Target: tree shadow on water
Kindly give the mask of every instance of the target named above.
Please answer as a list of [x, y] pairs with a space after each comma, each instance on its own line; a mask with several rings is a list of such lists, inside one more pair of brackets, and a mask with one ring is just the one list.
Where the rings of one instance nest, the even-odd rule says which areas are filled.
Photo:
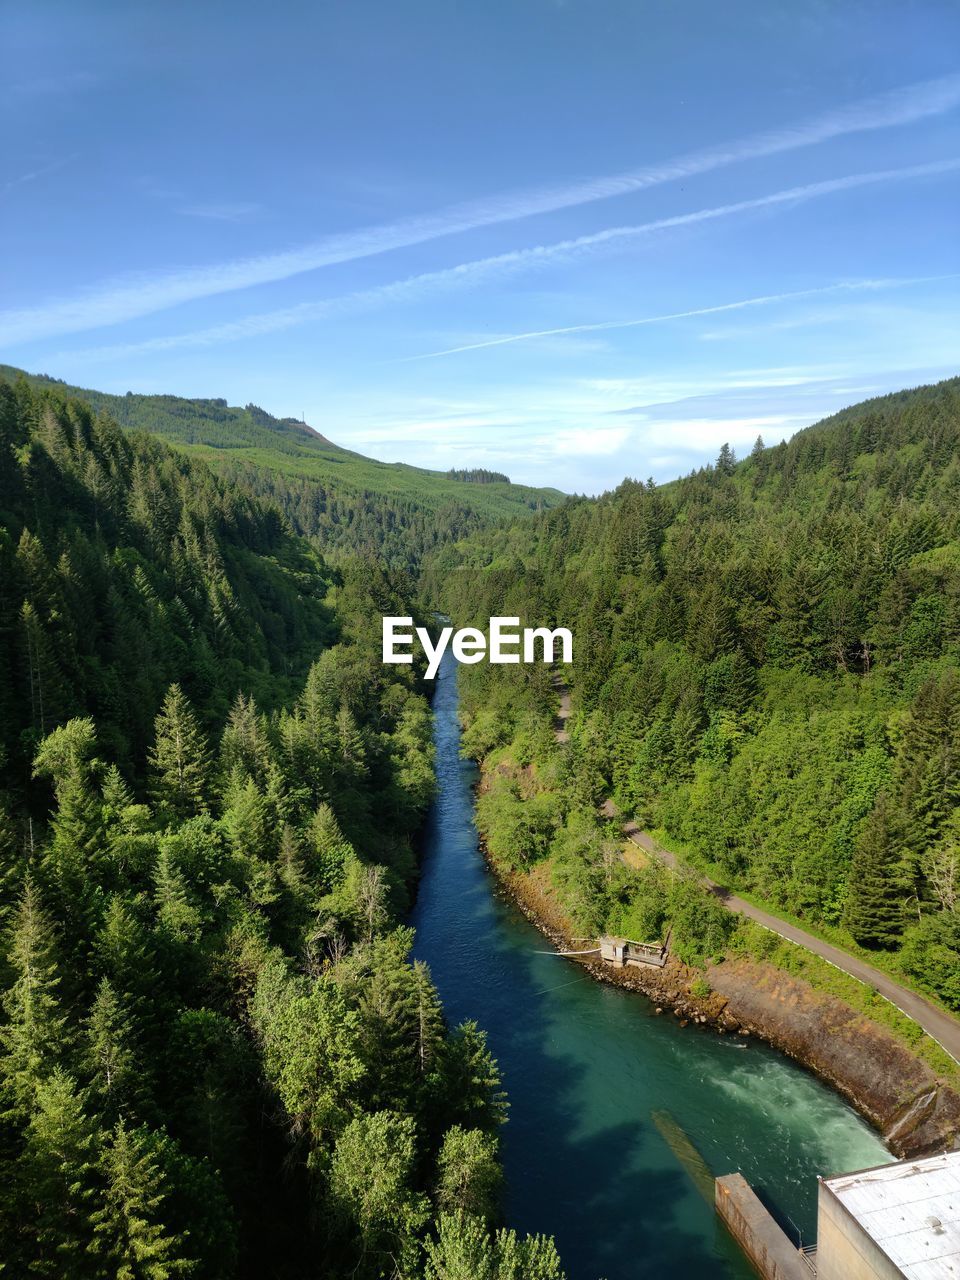
[[491, 1046], [499, 1059], [511, 1103], [511, 1117], [502, 1136], [507, 1185], [506, 1218], [518, 1230], [554, 1234], [569, 1280], [639, 1280], [643, 1276], [662, 1280], [739, 1280], [752, 1274], [731, 1239], [723, 1231], [702, 1185], [698, 1188], [648, 1114], [585, 1131], [578, 1101], [605, 1087], [592, 1073], [616, 1072], [618, 1063], [582, 1062], [552, 1047], [546, 1008], [538, 1004], [531, 959], [514, 952], [514, 1020], [506, 1026], [500, 1017], [491, 1028]]

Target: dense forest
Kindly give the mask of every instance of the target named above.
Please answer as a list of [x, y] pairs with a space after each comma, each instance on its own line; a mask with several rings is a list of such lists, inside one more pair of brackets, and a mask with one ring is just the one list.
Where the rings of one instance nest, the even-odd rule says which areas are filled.
[[341, 447], [297, 419], [275, 417], [256, 405], [230, 406], [222, 399], [188, 399], [171, 395], [113, 394], [68, 386], [58, 380], [0, 365], [0, 376], [25, 378], [34, 388], [77, 398], [129, 431], [146, 431], [205, 461], [232, 486], [265, 498], [282, 510], [294, 531], [304, 536], [333, 563], [358, 552], [415, 572], [425, 554], [491, 524], [555, 505], [564, 497], [559, 491], [512, 484], [506, 475], [478, 468], [438, 472], [401, 464], [386, 464]]
[[[443, 491], [329, 486], [295, 452], [304, 427], [208, 400], [162, 407], [194, 430], [198, 403], [232, 440], [231, 414], [284, 439], [277, 452], [223, 448], [211, 470], [198, 447], [171, 446], [43, 380], [0, 381], [0, 1171], [0, 1255], [11, 1275], [137, 1280], [346, 1277], [362, 1280], [553, 1280], [562, 1270], [551, 1240], [518, 1237], [501, 1225], [498, 1138], [507, 1102], [480, 1028], [448, 1025], [403, 920], [416, 879], [416, 837], [433, 790], [432, 741], [422, 668], [382, 665], [378, 619], [440, 605], [461, 624], [499, 614], [572, 628], [575, 664], [462, 668], [466, 751], [487, 763], [477, 818], [495, 859], [546, 874], [578, 928], [670, 943], [693, 966], [740, 946], [737, 923], [698, 881], [697, 866], [876, 956], [958, 1010], [960, 995], [960, 380], [863, 404], [739, 462], [725, 446], [715, 464], [666, 486], [628, 481], [599, 500], [511, 502], [529, 518], [450, 499], [450, 492], [498, 493], [506, 478], [477, 471], [442, 477]], [[691, 873], [668, 876], [656, 861], [625, 863], [619, 826], [603, 810], [608, 798], [679, 849]], [[570, 747], [555, 740], [557, 680], [571, 686]]]
[[468, 717], [467, 749], [491, 765], [479, 817], [493, 853], [517, 868], [544, 862], [571, 915], [588, 933], [608, 930], [641, 940], [661, 938], [668, 927], [682, 957], [698, 962], [729, 947], [736, 924], [691, 877], [668, 878], [657, 865], [629, 868], [621, 861], [619, 828], [598, 813], [606, 797], [675, 844], [693, 864], [854, 946], [864, 947], [957, 1010], [960, 1000], [960, 379], [864, 403], [768, 449], [761, 440], [741, 462], [726, 445], [713, 465], [663, 487], [629, 480], [598, 501], [572, 501], [525, 524], [482, 534], [438, 553], [432, 568], [433, 592], [458, 619], [518, 614], [527, 624], [567, 625], [575, 632], [575, 663], [563, 671], [572, 688], [571, 751], [558, 750], [552, 731], [556, 694], [543, 668], [476, 667], [462, 673]]
[[496, 1066], [476, 1025], [447, 1026], [427, 969], [410, 959], [411, 932], [401, 924], [415, 873], [415, 838], [433, 789], [431, 721], [418, 670], [381, 665], [376, 615], [417, 611], [406, 575], [366, 559], [344, 560], [335, 572], [291, 530], [278, 509], [158, 441], [124, 430], [84, 403], [24, 382], [0, 383], [0, 628], [5, 653], [0, 686], [0, 1258], [8, 1275], [135, 1280], [344, 1277], [360, 1280], [555, 1280], [562, 1272], [550, 1240], [518, 1237], [500, 1225], [498, 1133], [507, 1109]]

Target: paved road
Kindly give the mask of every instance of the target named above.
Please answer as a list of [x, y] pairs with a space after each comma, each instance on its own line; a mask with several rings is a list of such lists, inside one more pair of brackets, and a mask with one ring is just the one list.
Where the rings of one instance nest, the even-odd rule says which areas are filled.
[[[900, 984], [896, 980], [857, 957], [816, 937], [744, 900], [708, 877], [703, 876], [712, 893], [732, 911], [740, 913], [782, 937], [807, 949], [841, 970], [871, 987], [916, 1022], [960, 1064], [960, 1022], [921, 996]], [[624, 835], [641, 848], [674, 869], [678, 869], [680, 864], [676, 856], [664, 848], [631, 819], [621, 823]], [[610, 819], [620, 816], [613, 802], [607, 799], [602, 810]]]
[[[732, 911], [742, 914], [765, 928], [810, 951], [849, 975], [871, 987], [914, 1021], [960, 1064], [960, 1022], [924, 998], [866, 962], [749, 903], [708, 877], [703, 877], [712, 893]], [[632, 820], [624, 820], [621, 824], [624, 835], [636, 845], [677, 870], [680, 864], [676, 856], [664, 848]], [[570, 692], [557, 673], [553, 682], [560, 699], [555, 732], [557, 742], [569, 741], [566, 723], [570, 715]], [[607, 799], [602, 810], [609, 819], [621, 816], [612, 800]]]

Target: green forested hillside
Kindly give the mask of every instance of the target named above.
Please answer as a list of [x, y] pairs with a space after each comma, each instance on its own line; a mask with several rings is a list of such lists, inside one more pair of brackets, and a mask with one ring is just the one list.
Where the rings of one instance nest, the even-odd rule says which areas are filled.
[[595, 808], [607, 793], [647, 825], [662, 828], [702, 866], [851, 943], [886, 952], [915, 981], [960, 1009], [960, 379], [858, 405], [774, 448], [757, 447], [739, 464], [725, 446], [715, 465], [664, 487], [628, 481], [598, 501], [571, 502], [525, 526], [480, 535], [436, 560], [436, 589], [455, 616], [507, 614], [570, 626], [574, 632], [572, 752], [557, 752], [548, 723], [554, 700], [548, 679], [540, 668], [471, 668], [464, 681], [473, 716], [467, 741], [473, 751], [514, 765], [494, 773], [482, 817], [494, 848], [518, 865], [549, 856], [555, 880], [581, 924], [643, 938], [657, 936], [671, 919], [676, 940], [693, 958], [724, 949], [732, 925], [688, 884], [666, 885], [655, 867], [633, 872], [609, 854], [617, 833], [599, 822]]
[[41, 738], [74, 714], [95, 716], [103, 746], [125, 766], [144, 757], [153, 717], [167, 687], [178, 680], [209, 724], [221, 722], [237, 690], [246, 689], [271, 706], [296, 692], [316, 652], [334, 639], [337, 625], [324, 598], [334, 578], [321, 559], [288, 533], [278, 512], [219, 480], [206, 468], [146, 436], [129, 436], [81, 402], [50, 397], [0, 380], [0, 628], [8, 658], [0, 674], [0, 743], [9, 767], [21, 773]]
[[26, 377], [33, 386], [69, 394], [106, 413], [125, 429], [148, 431], [209, 462], [224, 478], [274, 502], [285, 512], [293, 527], [328, 554], [362, 551], [397, 565], [415, 567], [424, 553], [442, 543], [459, 538], [483, 525], [553, 506], [564, 497], [558, 491], [511, 484], [506, 476], [480, 469], [442, 472], [376, 461], [340, 447], [294, 419], [277, 419], [257, 406], [232, 407], [220, 399], [190, 400], [174, 396], [128, 394], [121, 396], [72, 387], [50, 378], [0, 366], [0, 375]]
[[0, 383], [0, 633], [3, 643], [0, 785], [0, 1268], [5, 1274], [75, 1280], [276, 1279], [427, 1280], [562, 1276], [552, 1243], [499, 1230], [498, 1130], [506, 1111], [497, 1068], [476, 1025], [448, 1028], [426, 968], [409, 960], [411, 932], [400, 926], [414, 871], [413, 843], [433, 787], [430, 717], [417, 670], [380, 663], [378, 614], [415, 610], [404, 576], [359, 559], [332, 574], [270, 507], [155, 439], [126, 433], [85, 405], [20, 383]]

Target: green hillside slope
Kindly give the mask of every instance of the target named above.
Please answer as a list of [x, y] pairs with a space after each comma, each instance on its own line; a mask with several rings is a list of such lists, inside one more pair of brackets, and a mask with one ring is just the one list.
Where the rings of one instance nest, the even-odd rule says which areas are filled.
[[514, 613], [574, 629], [572, 754], [558, 763], [551, 733], [552, 693], [542, 668], [474, 667], [466, 676], [467, 702], [474, 714], [467, 740], [478, 755], [504, 750], [513, 761], [539, 760], [540, 789], [499, 774], [480, 811], [492, 847], [514, 861], [547, 856], [572, 912], [586, 929], [653, 937], [672, 921], [674, 943], [692, 957], [722, 950], [726, 925], [709, 907], [666, 892], [654, 871], [629, 870], [606, 854], [596, 808], [608, 794], [646, 826], [660, 827], [714, 874], [845, 942], [890, 954], [886, 962], [960, 1010], [960, 378], [863, 403], [737, 463], [725, 446], [715, 465], [662, 487], [628, 481], [598, 501], [573, 501], [527, 524], [479, 534], [458, 548], [459, 573], [445, 551], [436, 576], [446, 609], [456, 617]]
[[278, 419], [256, 406], [232, 407], [220, 399], [189, 400], [174, 396], [129, 394], [121, 396], [71, 386], [43, 375], [32, 375], [8, 366], [0, 366], [0, 375], [13, 379], [23, 375], [32, 386], [78, 397], [128, 429], [145, 430], [205, 460], [228, 479], [239, 481], [246, 489], [278, 502], [296, 531], [316, 541], [325, 550], [364, 550], [385, 557], [388, 561], [414, 567], [426, 550], [490, 523], [555, 506], [565, 497], [559, 491], [512, 484], [487, 472], [444, 473], [405, 465], [384, 463], [337, 446], [316, 431], [293, 419]]

